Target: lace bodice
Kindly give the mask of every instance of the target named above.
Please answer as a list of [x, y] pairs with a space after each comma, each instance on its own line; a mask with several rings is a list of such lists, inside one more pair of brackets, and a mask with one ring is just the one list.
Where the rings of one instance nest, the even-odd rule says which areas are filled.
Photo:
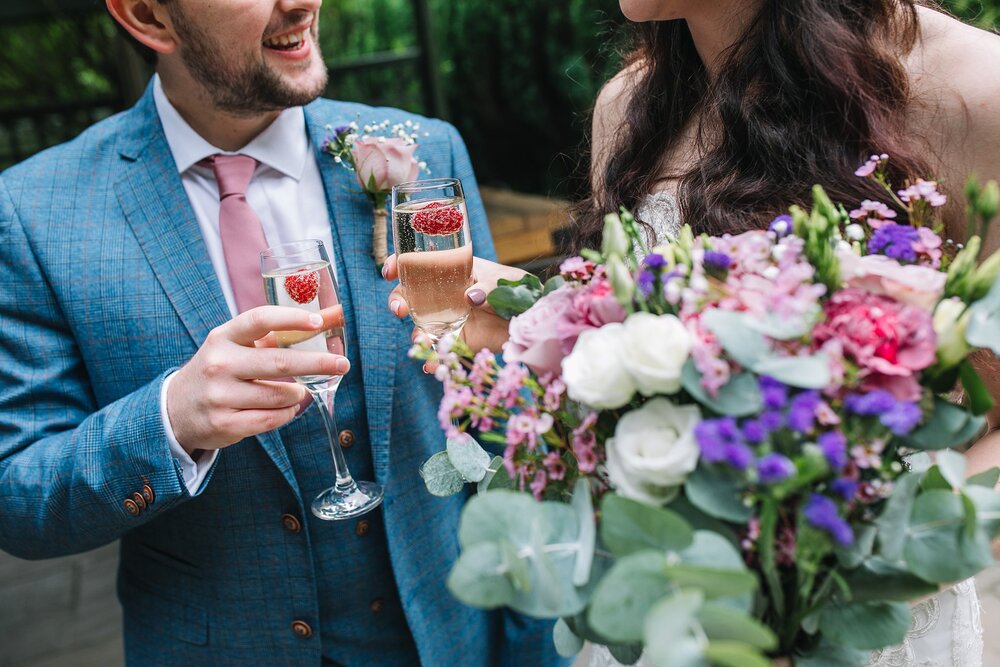
[[[980, 607], [974, 581], [970, 579], [962, 582], [949, 589], [915, 604], [912, 610], [913, 618], [910, 629], [902, 644], [877, 651], [872, 655], [866, 667], [983, 667], [983, 635]], [[676, 237], [680, 229], [681, 221], [676, 199], [670, 193], [660, 192], [649, 195], [635, 210], [635, 216], [652, 227], [655, 237], [650, 245]], [[589, 667], [621, 667], [604, 647], [593, 646]], [[636, 667], [651, 667], [646, 659], [641, 658]]]

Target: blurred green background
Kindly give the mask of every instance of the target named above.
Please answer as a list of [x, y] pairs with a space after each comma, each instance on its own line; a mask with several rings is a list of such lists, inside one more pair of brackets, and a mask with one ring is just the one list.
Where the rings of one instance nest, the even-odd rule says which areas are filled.
[[[622, 18], [615, 0], [427, 0], [446, 116], [463, 132], [481, 181], [526, 192], [560, 195], [572, 194], [579, 184], [572, 179], [587, 128], [590, 106], [601, 85], [615, 70], [621, 45]], [[55, 11], [34, 20], [3, 21], [0, 32], [5, 47], [0, 53], [0, 125], [14, 128], [0, 135], [0, 168], [50, 142], [71, 137], [86, 125], [126, 104], [119, 92], [121, 52], [112, 45], [116, 33], [99, 0], [72, 0], [77, 5], [90, 2], [90, 15], [67, 17]], [[327, 0], [322, 8], [321, 37], [325, 58], [331, 64], [367, 54], [415, 49], [418, 40], [412, 0]], [[327, 96], [402, 107], [419, 113], [427, 110], [416, 65], [404, 64], [334, 76]], [[943, 4], [957, 15], [988, 28], [1000, 27], [1000, 0], [949, 0]], [[61, 111], [25, 120], [22, 110], [36, 107]], [[93, 108], [75, 113], [74, 106], [88, 99]], [[39, 0], [55, 9], [64, 0]]]

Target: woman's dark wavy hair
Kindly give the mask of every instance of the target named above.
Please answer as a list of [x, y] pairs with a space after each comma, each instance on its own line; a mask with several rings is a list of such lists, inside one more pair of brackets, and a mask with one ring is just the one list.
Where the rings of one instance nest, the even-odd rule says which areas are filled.
[[920, 36], [914, 0], [765, 0], [761, 10], [728, 54], [716, 80], [710, 81], [684, 20], [634, 24], [636, 46], [626, 58], [625, 67], [635, 68], [634, 85], [625, 115], [611, 145], [602, 179], [592, 179], [590, 195], [575, 208], [578, 233], [571, 242], [599, 248], [603, 215], [622, 206], [632, 209], [654, 188], [662, 174], [663, 158], [695, 115], [702, 112], [698, 136], [701, 158], [690, 171], [670, 175], [679, 179], [679, 200], [682, 217], [697, 233], [720, 234], [765, 227], [791, 204], [809, 204], [811, 186], [821, 182], [834, 200], [853, 205], [867, 198], [884, 199], [884, 192], [869, 180], [854, 176], [855, 169], [872, 153], [891, 153], [887, 174], [894, 185], [930, 172], [905, 129], [905, 112], [910, 100], [910, 85], [899, 55], [908, 52]]

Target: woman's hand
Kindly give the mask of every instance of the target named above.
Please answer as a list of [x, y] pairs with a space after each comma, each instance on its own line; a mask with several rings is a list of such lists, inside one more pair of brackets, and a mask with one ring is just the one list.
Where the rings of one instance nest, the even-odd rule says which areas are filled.
[[[518, 280], [527, 273], [523, 270], [475, 257], [473, 265], [473, 278], [475, 282], [465, 293], [466, 298], [472, 309], [469, 317], [462, 330], [462, 339], [475, 351], [486, 348], [496, 353], [500, 351], [508, 336], [508, 321], [498, 316], [486, 301], [488, 293], [496, 288], [498, 279]], [[402, 294], [401, 288], [398, 284], [390, 294], [388, 304], [390, 310], [397, 318], [403, 318], [409, 315], [409, 307]], [[392, 254], [383, 267], [383, 277], [391, 281], [399, 279], [396, 256]]]

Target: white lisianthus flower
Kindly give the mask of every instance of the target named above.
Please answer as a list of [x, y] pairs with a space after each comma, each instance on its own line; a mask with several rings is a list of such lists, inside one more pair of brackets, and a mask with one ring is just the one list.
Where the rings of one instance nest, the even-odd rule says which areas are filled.
[[562, 360], [562, 378], [567, 387], [568, 396], [573, 400], [598, 409], [612, 409], [621, 407], [630, 401], [636, 390], [633, 379], [624, 366], [622, 355], [625, 346], [624, 327], [619, 323], [609, 323], [600, 328], [585, 330], [579, 337], [571, 353]]
[[691, 335], [677, 317], [669, 314], [659, 315], [640, 311], [628, 317], [624, 323], [625, 341], [622, 353], [625, 366], [635, 382], [637, 389], [645, 396], [676, 393], [681, 388], [681, 371], [689, 356], [692, 344]]
[[955, 367], [965, 359], [972, 349], [966, 340], [965, 335], [971, 313], [966, 309], [966, 305], [957, 296], [942, 300], [937, 306], [933, 315], [933, 327], [937, 337], [936, 349], [938, 362], [946, 369]]
[[614, 437], [606, 441], [607, 468], [611, 485], [620, 495], [643, 503], [660, 506], [672, 499], [680, 486], [697, 466], [700, 451], [694, 436], [694, 427], [703, 419], [699, 409], [696, 405], [676, 405], [661, 396], [648, 401], [640, 408], [627, 413], [618, 421]]

